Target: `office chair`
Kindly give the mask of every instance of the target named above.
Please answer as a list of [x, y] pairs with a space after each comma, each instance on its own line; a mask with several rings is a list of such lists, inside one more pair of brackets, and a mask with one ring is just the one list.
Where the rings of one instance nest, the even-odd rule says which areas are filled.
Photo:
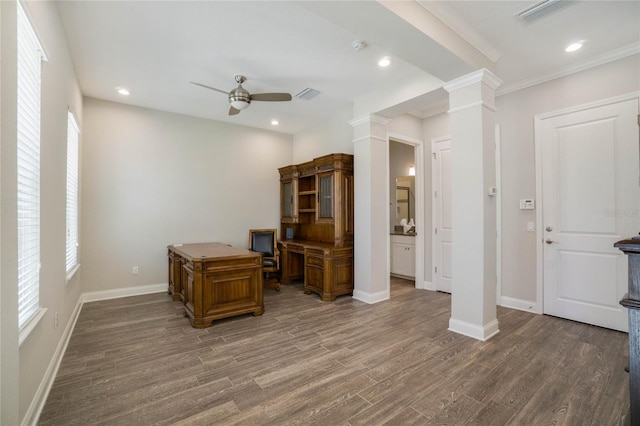
[[249, 229], [249, 250], [262, 253], [263, 255], [263, 271], [265, 274], [264, 284], [270, 287], [274, 287], [278, 292], [280, 289], [280, 284], [277, 277], [270, 277], [270, 273], [277, 273], [279, 270], [279, 253], [277, 249], [277, 229]]

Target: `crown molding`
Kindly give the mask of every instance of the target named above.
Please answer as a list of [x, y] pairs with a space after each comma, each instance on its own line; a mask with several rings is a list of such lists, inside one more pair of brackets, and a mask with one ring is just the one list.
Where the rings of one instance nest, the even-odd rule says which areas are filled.
[[385, 127], [391, 120], [387, 118], [374, 114], [366, 114], [366, 115], [353, 119], [348, 122], [353, 128], [362, 124], [366, 124], [370, 123], [379, 124]]
[[637, 42], [617, 49], [557, 70], [539, 75], [532, 78], [522, 80], [514, 83], [506, 84], [496, 91], [496, 97], [504, 95], [550, 81], [602, 65], [640, 53], [640, 42]]
[[476, 83], [481, 82], [485, 84], [494, 90], [502, 84], [502, 80], [486, 69], [481, 69], [453, 80], [443, 85], [443, 87], [448, 93]]

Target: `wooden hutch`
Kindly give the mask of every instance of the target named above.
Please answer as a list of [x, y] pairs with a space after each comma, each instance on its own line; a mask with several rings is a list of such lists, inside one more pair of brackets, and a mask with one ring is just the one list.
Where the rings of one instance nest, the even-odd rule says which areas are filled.
[[288, 285], [295, 280], [304, 279], [304, 291], [308, 294], [312, 292], [316, 293], [325, 301], [333, 301], [337, 296], [353, 293], [354, 274], [353, 267], [353, 206], [354, 202], [353, 189], [353, 156], [348, 154], [329, 154], [301, 164], [279, 168], [281, 188], [281, 223], [279, 247], [281, 262], [281, 282]]

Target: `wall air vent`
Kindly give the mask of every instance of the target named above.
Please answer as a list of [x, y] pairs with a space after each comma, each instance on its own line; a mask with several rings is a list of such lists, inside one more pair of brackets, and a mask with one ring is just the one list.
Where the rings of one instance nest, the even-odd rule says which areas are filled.
[[316, 96], [321, 93], [319, 91], [311, 88], [306, 88], [295, 95], [295, 97], [301, 99], [308, 100]]
[[526, 25], [540, 19], [558, 10], [574, 3], [574, 0], [543, 0], [535, 3], [522, 10], [514, 15], [522, 20]]

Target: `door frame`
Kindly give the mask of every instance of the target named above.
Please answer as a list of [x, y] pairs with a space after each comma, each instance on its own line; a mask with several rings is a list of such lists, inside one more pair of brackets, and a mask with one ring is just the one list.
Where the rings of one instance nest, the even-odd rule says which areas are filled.
[[[388, 156], [390, 139], [409, 145], [414, 147], [416, 209], [415, 216], [415, 223], [417, 232], [415, 238], [416, 245], [415, 256], [416, 267], [415, 272], [415, 288], [432, 290], [432, 286], [430, 281], [426, 281], [425, 270], [425, 232], [427, 232], [425, 223], [424, 176], [425, 171], [424, 158], [424, 140], [414, 138], [391, 132], [387, 132], [386, 139], [387, 165], [386, 171], [388, 183], [390, 178], [389, 163], [389, 158]], [[388, 207], [386, 209], [386, 221], [387, 225], [386, 240], [387, 251], [389, 255], [387, 257], [387, 270], [390, 271], [390, 213]], [[386, 192], [386, 206], [390, 205], [390, 195], [388, 189]]]
[[541, 138], [542, 126], [543, 121], [547, 119], [608, 105], [634, 99], [640, 102], [640, 91], [618, 96], [578, 105], [558, 110], [536, 115], [534, 117], [534, 137], [535, 159], [536, 185], [536, 252], [536, 304], [531, 311], [540, 314], [544, 314], [544, 239], [543, 220], [543, 207], [542, 166], [542, 142]]

